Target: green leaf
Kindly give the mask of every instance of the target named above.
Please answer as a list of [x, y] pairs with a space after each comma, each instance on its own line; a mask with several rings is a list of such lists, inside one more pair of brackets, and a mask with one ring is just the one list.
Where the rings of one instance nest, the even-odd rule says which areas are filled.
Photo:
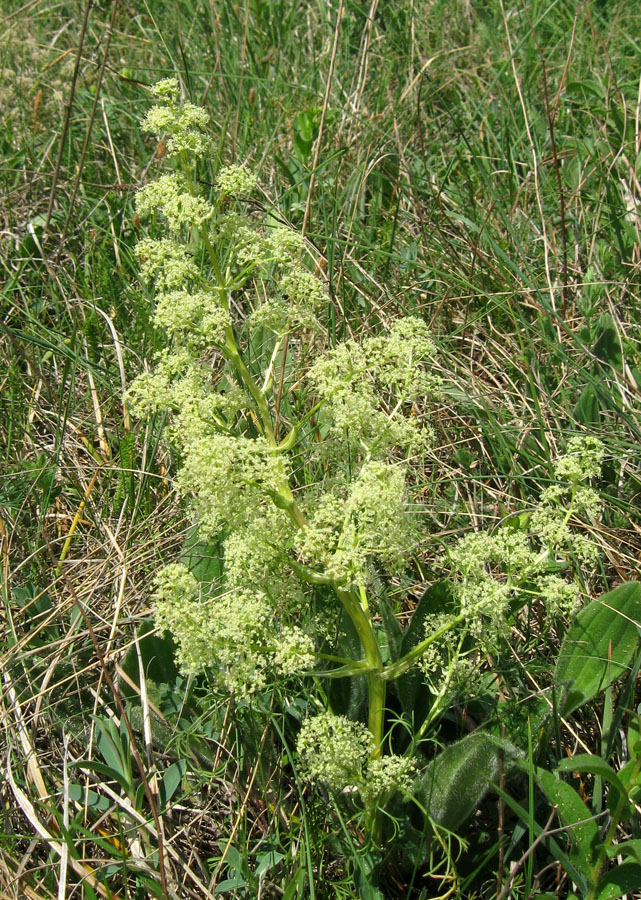
[[621, 357], [621, 346], [617, 330], [611, 316], [607, 314], [602, 314], [599, 319], [595, 331], [596, 338], [592, 351], [597, 358], [619, 370], [621, 369], [622, 360]]
[[402, 630], [387, 598], [379, 593], [378, 603], [387, 641], [387, 645], [390, 661], [395, 662], [399, 657], [403, 634]]
[[451, 585], [446, 581], [441, 581], [429, 586], [418, 602], [409, 625], [403, 633], [401, 648], [401, 656], [405, 655], [425, 638], [425, 626], [427, 618], [432, 615], [453, 611], [453, 595]]
[[601, 838], [598, 823], [591, 817], [591, 813], [577, 792], [567, 783], [557, 778], [551, 773], [541, 769], [535, 769], [535, 779], [551, 804], [557, 807], [559, 816], [564, 826], [567, 826], [574, 853], [570, 854], [573, 861], [583, 873], [588, 874], [595, 863]]
[[616, 868], [602, 876], [597, 885], [595, 900], [616, 900], [629, 892], [637, 892], [641, 884], [641, 865], [629, 862], [620, 865]]
[[282, 900], [301, 900], [301, 898], [309, 896], [306, 892], [306, 873], [303, 868], [299, 868], [296, 874], [288, 884], [282, 896]]
[[[403, 657], [425, 638], [426, 619], [431, 615], [451, 611], [453, 603], [452, 589], [448, 582], [442, 581], [430, 586], [419, 600], [409, 625], [403, 633], [399, 653], [399, 660]], [[432, 705], [432, 696], [419, 669], [415, 665], [396, 681], [397, 691], [406, 717], [413, 722], [415, 728], [420, 727]]]
[[68, 792], [69, 798], [73, 801], [77, 802], [84, 807], [86, 805], [91, 808], [104, 812], [112, 807], [113, 801], [91, 789], [86, 789], [84, 785], [73, 783], [69, 785]]
[[637, 752], [641, 752], [641, 716], [638, 714], [632, 717], [628, 726], [626, 738], [628, 753], [632, 756], [636, 755]]
[[[179, 676], [179, 672], [175, 662], [175, 643], [170, 634], [166, 633], [162, 636], [153, 633], [155, 626], [154, 620], [148, 619], [141, 622], [138, 632], [138, 645], [143, 667], [147, 680], [159, 684], [173, 685]], [[135, 685], [140, 686], [140, 673], [137, 648], [133, 644], [127, 652], [121, 666], [124, 672]], [[137, 705], [140, 701], [138, 693], [123, 680], [120, 686], [121, 693], [126, 700]]]
[[220, 541], [210, 542], [199, 540], [198, 528], [194, 526], [190, 530], [185, 540], [180, 562], [186, 566], [194, 577], [203, 584], [210, 585], [222, 579], [223, 571], [223, 553]]
[[448, 747], [428, 765], [420, 780], [420, 786], [415, 793], [433, 821], [450, 830], [456, 830], [476, 809], [494, 782], [499, 778], [501, 755], [504, 756], [506, 770], [519, 751], [511, 744], [483, 731], [476, 731]]
[[[330, 706], [334, 713], [345, 716], [353, 721], [366, 721], [368, 700], [367, 680], [361, 675], [330, 680], [327, 690]], [[340, 627], [342, 633], [337, 643], [336, 649], [337, 655], [346, 659], [359, 659], [362, 653], [361, 643], [355, 626], [343, 609], [341, 614]]]
[[641, 619], [641, 583], [632, 582], [619, 586], [602, 597], [594, 600], [579, 613], [565, 635], [555, 670], [554, 681], [558, 696], [562, 698], [560, 712], [563, 717], [567, 716], [606, 688], [628, 670], [630, 661], [638, 642]]
[[607, 761], [598, 756], [590, 754], [578, 754], [574, 756], [563, 760], [557, 765], [557, 771], [562, 772], [576, 772], [592, 774], [600, 777], [613, 786], [620, 795], [626, 796], [627, 792], [623, 783], [619, 777], [610, 766]]
[[285, 855], [278, 851], [274, 850], [271, 850], [257, 856], [257, 862], [254, 873], [258, 878], [276, 867], [280, 861], [284, 859]]
[[593, 426], [599, 424], [600, 420], [600, 403], [593, 384], [588, 383], [583, 390], [577, 402], [572, 414], [575, 421], [586, 426]]
[[133, 794], [132, 803], [134, 807], [138, 812], [142, 811], [144, 804], [146, 795], [145, 792], [145, 784], [142, 780], [136, 788]]
[[123, 748], [120, 731], [112, 720], [108, 719], [101, 719], [96, 716], [95, 720], [97, 740], [97, 745], [100, 752], [108, 766], [117, 771], [126, 778], [128, 771], [127, 762], [123, 757]]
[[185, 760], [178, 760], [167, 768], [159, 784], [159, 793], [162, 810], [166, 807], [180, 785], [185, 774], [187, 766]]
[[637, 862], [641, 863], [641, 839], [631, 839], [618, 844], [612, 844], [607, 847], [607, 854], [610, 859], [616, 858], [618, 856], [631, 857]]
[[637, 789], [641, 784], [641, 774], [639, 771], [639, 762], [635, 754], [620, 770], [618, 776], [625, 788], [625, 791], [630, 800], [636, 799]]
[[298, 113], [294, 120], [292, 127], [292, 133], [294, 148], [299, 161], [304, 162], [311, 153], [313, 143], [317, 136], [320, 122], [320, 115], [321, 111], [319, 107], [311, 107]]
[[214, 890], [215, 895], [228, 891], [241, 889], [247, 887], [247, 882], [240, 875], [239, 877], [227, 879], [218, 883]]
[[80, 768], [95, 772], [110, 780], [115, 781], [120, 785], [128, 796], [131, 797], [133, 787], [130, 781], [125, 777], [121, 771], [99, 761], [82, 760], [80, 761], [69, 763], [69, 768]]

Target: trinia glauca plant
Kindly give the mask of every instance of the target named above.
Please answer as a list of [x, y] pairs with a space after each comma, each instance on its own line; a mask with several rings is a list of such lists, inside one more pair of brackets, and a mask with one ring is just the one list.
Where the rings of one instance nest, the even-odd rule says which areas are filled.
[[[318, 711], [303, 721], [296, 745], [304, 777], [361, 806], [367, 833], [377, 843], [382, 835], [382, 812], [395, 792], [411, 794], [417, 779], [416, 748], [462, 686], [473, 691], [481, 660], [496, 649], [518, 610], [531, 597], [543, 598], [549, 614], [576, 610], [579, 589], [561, 574], [560, 557], [594, 558], [593, 544], [569, 525], [574, 515], [598, 515], [599, 499], [586, 482], [599, 473], [603, 450], [596, 440], [573, 439], [556, 467], [556, 482], [543, 492], [525, 527], [506, 526], [464, 537], [449, 551], [450, 603], [422, 614], [402, 632], [387, 598], [385, 587], [401, 585], [422, 538], [421, 506], [411, 492], [433, 439], [426, 408], [442, 386], [433, 366], [437, 351], [424, 322], [418, 317], [399, 318], [380, 334], [347, 340], [329, 349], [320, 320], [330, 301], [300, 234], [270, 218], [261, 223], [245, 211], [257, 180], [243, 165], [220, 168], [211, 199], [202, 195], [196, 171], [209, 150], [206, 111], [181, 100], [177, 79], [165, 79], [152, 88], [157, 101], [142, 126], [163, 140], [170, 169], [137, 192], [136, 208], [164, 237], [142, 239], [136, 248], [143, 276], [155, 289], [154, 323], [171, 339], [150, 372], [138, 376], [129, 394], [137, 415], [169, 411], [169, 436], [181, 456], [176, 485], [191, 505], [201, 538], [222, 541], [225, 574], [218, 584], [202, 585], [183, 564], [169, 564], [156, 576], [154, 603], [158, 628], [174, 635], [181, 670], [194, 676], [207, 670], [235, 695], [248, 699], [276, 680], [309, 675]], [[405, 710], [407, 728], [419, 726], [401, 754], [393, 753], [386, 713], [389, 686], [403, 678], [418, 676], [429, 686], [430, 711], [413, 722], [412, 710]], [[351, 717], [333, 711], [328, 683], [337, 679], [360, 679], [367, 689], [362, 715]]]

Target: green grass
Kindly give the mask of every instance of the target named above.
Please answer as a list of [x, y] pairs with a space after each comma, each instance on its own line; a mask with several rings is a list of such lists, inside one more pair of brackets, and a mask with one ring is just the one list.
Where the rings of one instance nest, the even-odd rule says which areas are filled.
[[[213, 897], [217, 884], [222, 897], [374, 898], [374, 865], [340, 806], [301, 787], [293, 754], [294, 734], [309, 698], [303, 687], [265, 698], [261, 714], [177, 677], [166, 641], [153, 650], [141, 638], [150, 619], [149, 581], [161, 564], [179, 558], [190, 525], [171, 488], [177, 463], [162, 439], [164, 422], [131, 420], [122, 393], [163, 341], [150, 325], [150, 298], [138, 282], [133, 246], [144, 232], [133, 211], [133, 192], [158, 169], [155, 143], [140, 133], [139, 118], [150, 105], [146, 86], [177, 71], [190, 99], [207, 107], [216, 149], [202, 177], [211, 183], [221, 162], [246, 161], [260, 174], [263, 209], [307, 231], [333, 299], [325, 323], [328, 343], [380, 326], [401, 313], [420, 314], [434, 331], [448, 388], [435, 418], [438, 438], [431, 465], [414, 487], [425, 505], [423, 552], [413, 572], [418, 587], [441, 576], [443, 550], [459, 534], [491, 525], [536, 501], [569, 434], [588, 432], [603, 438], [609, 455], [599, 487], [606, 503], [603, 521], [591, 527], [603, 551], [599, 568], [585, 573], [583, 589], [591, 597], [638, 576], [640, 526], [641, 353], [639, 339], [640, 231], [638, 55], [641, 12], [623, 0], [508, 4], [407, 0], [391, 4], [289, 0], [118, 2], [108, 48], [111, 2], [91, 5], [83, 35], [84, 3], [6, 0], [0, 19], [0, 285], [0, 508], [2, 587], [3, 824], [0, 828], [0, 888], [6, 897]], [[381, 886], [385, 898], [495, 898], [549, 816], [538, 793], [528, 826], [493, 794], [458, 836], [444, 833], [431, 857], [413, 866], [405, 858], [386, 870]], [[617, 735], [619, 694], [604, 693], [567, 723], [555, 721], [557, 759], [581, 747], [621, 765], [625, 749]], [[565, 626], [532, 616], [501, 688], [520, 700], [548, 682]], [[514, 897], [558, 890], [550, 847], [543, 841], [514, 876]], [[121, 763], [131, 766], [130, 791], [92, 763], [117, 766], [106, 747], [107, 723], [124, 721]], [[445, 743], [460, 734], [460, 710], [451, 711], [440, 734]], [[515, 801], [527, 807], [527, 777], [512, 786]], [[629, 708], [639, 708], [634, 680], [621, 690]], [[586, 796], [598, 798], [602, 784], [584, 775]], [[558, 897], [572, 888], [559, 868]], [[164, 774], [168, 801], [154, 793]], [[73, 785], [92, 785], [88, 803]], [[633, 822], [619, 835], [640, 838]], [[334, 46], [333, 76], [323, 111]]]

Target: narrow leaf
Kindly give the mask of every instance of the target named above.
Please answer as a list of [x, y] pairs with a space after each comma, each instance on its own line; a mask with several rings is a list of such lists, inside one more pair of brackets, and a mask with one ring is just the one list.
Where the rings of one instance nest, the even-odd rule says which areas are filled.
[[97, 737], [97, 745], [100, 752], [108, 766], [117, 771], [124, 777], [126, 774], [126, 768], [122, 757], [121, 738], [120, 733], [114, 722], [111, 720], [95, 718]]
[[83, 761], [73, 762], [69, 764], [69, 768], [79, 768], [94, 772], [110, 780], [117, 782], [129, 797], [133, 787], [120, 771], [98, 761], [91, 761], [85, 760]]

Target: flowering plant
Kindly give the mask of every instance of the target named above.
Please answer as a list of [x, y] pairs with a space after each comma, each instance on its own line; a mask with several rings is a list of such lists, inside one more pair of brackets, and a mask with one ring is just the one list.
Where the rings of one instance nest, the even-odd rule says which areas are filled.
[[[574, 439], [556, 466], [556, 483], [542, 494], [534, 512], [492, 532], [466, 536], [449, 551], [450, 602], [441, 609], [417, 609], [411, 625], [402, 632], [386, 599], [385, 584], [401, 585], [421, 540], [420, 508], [411, 486], [433, 440], [426, 409], [443, 385], [433, 366], [437, 350], [422, 318], [397, 318], [383, 333], [350, 339], [329, 348], [320, 320], [330, 300], [301, 235], [273, 219], [260, 223], [247, 210], [257, 179], [241, 164], [219, 169], [212, 198], [202, 196], [197, 176], [198, 164], [208, 152], [205, 111], [180, 100], [179, 82], [166, 78], [152, 89], [158, 101], [142, 126], [163, 138], [172, 169], [138, 191], [136, 208], [166, 231], [161, 238], [144, 238], [136, 247], [143, 275], [155, 291], [154, 322], [171, 340], [150, 371], [137, 377], [129, 398], [139, 416], [155, 410], [169, 411], [169, 435], [181, 457], [176, 487], [189, 501], [201, 536], [223, 541], [223, 576], [212, 584], [201, 584], [185, 565], [173, 562], [157, 574], [153, 599], [158, 627], [174, 635], [180, 667], [187, 674], [212, 673], [231, 693], [250, 699], [275, 679], [308, 676], [316, 686], [317, 713], [302, 722], [297, 747], [304, 776], [333, 792], [361, 797], [367, 829], [375, 841], [381, 840], [381, 811], [394, 793], [412, 793], [416, 776], [415, 751], [430, 724], [441, 715], [463, 684], [473, 685], [482, 659], [496, 649], [518, 609], [531, 597], [543, 598], [549, 612], [574, 610], [579, 600], [575, 583], [560, 574], [570, 551], [586, 561], [594, 556], [591, 541], [569, 527], [573, 515], [598, 513], [598, 497], [586, 483], [599, 472], [603, 449], [597, 441]], [[388, 688], [409, 674], [425, 679], [432, 700], [404, 754], [394, 753], [387, 720]], [[355, 678], [366, 685], [366, 708], [362, 717], [336, 713], [323, 683]]]

